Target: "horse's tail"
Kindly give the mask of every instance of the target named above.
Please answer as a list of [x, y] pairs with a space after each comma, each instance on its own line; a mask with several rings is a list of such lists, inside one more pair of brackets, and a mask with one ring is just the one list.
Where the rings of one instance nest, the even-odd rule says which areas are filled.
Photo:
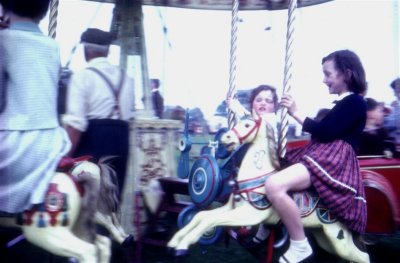
[[101, 189], [98, 202], [98, 208], [100, 213], [107, 214], [113, 213], [117, 214], [119, 206], [118, 189], [118, 183], [116, 173], [108, 163], [110, 159], [115, 158], [112, 156], [108, 156], [106, 157], [100, 158], [98, 165], [99, 165], [101, 171], [100, 188]]
[[275, 132], [272, 126], [268, 123], [266, 123], [266, 126], [267, 134], [266, 134], [268, 142], [268, 150], [269, 154], [271, 157], [271, 161], [274, 167], [274, 168], [278, 169], [280, 168], [280, 164], [278, 156], [278, 149], [275, 137]]

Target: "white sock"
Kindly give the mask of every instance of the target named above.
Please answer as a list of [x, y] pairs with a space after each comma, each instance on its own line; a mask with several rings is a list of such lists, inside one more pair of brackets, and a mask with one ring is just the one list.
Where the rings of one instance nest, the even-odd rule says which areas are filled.
[[285, 263], [289, 262], [291, 263], [295, 263], [299, 262], [308, 257], [313, 253], [312, 249], [307, 239], [307, 238], [303, 240], [296, 240], [298, 241], [292, 240], [290, 238], [290, 244], [289, 249], [285, 252], [284, 257], [285, 257], [287, 261], [281, 257], [279, 260], [279, 263]]
[[253, 236], [253, 242], [258, 243], [267, 239], [271, 231], [262, 224], [260, 224], [258, 228], [258, 230], [255, 236], [254, 238]]

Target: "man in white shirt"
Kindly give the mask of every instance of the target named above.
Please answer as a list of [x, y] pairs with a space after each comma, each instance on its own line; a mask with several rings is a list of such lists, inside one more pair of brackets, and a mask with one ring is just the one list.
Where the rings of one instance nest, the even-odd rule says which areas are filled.
[[96, 161], [102, 157], [109, 156], [114, 156], [110, 163], [117, 173], [119, 189], [121, 197], [126, 170], [129, 148], [129, 123], [134, 113], [134, 81], [119, 67], [108, 62], [107, 58], [109, 51], [109, 47], [114, 39], [113, 34], [98, 29], [90, 28], [81, 35], [81, 41], [84, 46], [84, 52], [88, 67], [82, 71], [72, 75], [67, 94], [66, 111], [63, 120], [72, 143], [72, 148], [68, 155], [74, 156], [91, 155]]

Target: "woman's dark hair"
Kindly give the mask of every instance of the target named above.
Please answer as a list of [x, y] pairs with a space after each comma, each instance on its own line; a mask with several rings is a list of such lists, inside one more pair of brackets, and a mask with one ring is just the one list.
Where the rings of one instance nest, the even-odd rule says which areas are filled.
[[383, 104], [379, 102], [372, 98], [367, 98], [365, 99], [367, 107], [367, 111], [370, 111], [375, 109], [379, 106]]
[[390, 85], [393, 90], [397, 87], [395, 86], [400, 86], [400, 78], [397, 78], [393, 80]]
[[251, 110], [253, 107], [253, 103], [255, 98], [260, 92], [265, 91], [271, 91], [273, 95], [274, 107], [275, 111], [277, 110], [278, 106], [278, 99], [277, 95], [276, 90], [274, 87], [267, 85], [260, 85], [252, 90], [250, 96], [250, 104]]
[[0, 4], [2, 5], [4, 9], [12, 12], [19, 16], [31, 18], [39, 21], [44, 18], [48, 10], [49, 6], [51, 0], [0, 0]]
[[[340, 50], [332, 53], [322, 59], [322, 64], [328, 61], [334, 61], [335, 69], [344, 74], [346, 83], [347, 83], [349, 90], [355, 93], [360, 94], [364, 94], [367, 88], [367, 85], [365, 71], [361, 62], [358, 56], [353, 52], [349, 50]], [[350, 77], [346, 74], [347, 70], [351, 72], [351, 76]]]

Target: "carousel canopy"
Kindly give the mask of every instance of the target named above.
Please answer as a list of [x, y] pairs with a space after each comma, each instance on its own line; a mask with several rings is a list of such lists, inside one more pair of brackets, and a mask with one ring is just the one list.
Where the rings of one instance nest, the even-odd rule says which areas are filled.
[[[169, 7], [186, 8], [198, 9], [221, 10], [232, 10], [232, 0], [142, 0], [142, 5], [165, 6]], [[285, 9], [288, 7], [290, 0], [240, 0], [239, 9], [242, 10], [278, 10]], [[324, 3], [333, 0], [298, 0], [298, 7], [302, 7]], [[136, 1], [134, 0], [87, 0], [91, 1], [113, 3], [120, 1], [122, 5], [130, 1]]]

